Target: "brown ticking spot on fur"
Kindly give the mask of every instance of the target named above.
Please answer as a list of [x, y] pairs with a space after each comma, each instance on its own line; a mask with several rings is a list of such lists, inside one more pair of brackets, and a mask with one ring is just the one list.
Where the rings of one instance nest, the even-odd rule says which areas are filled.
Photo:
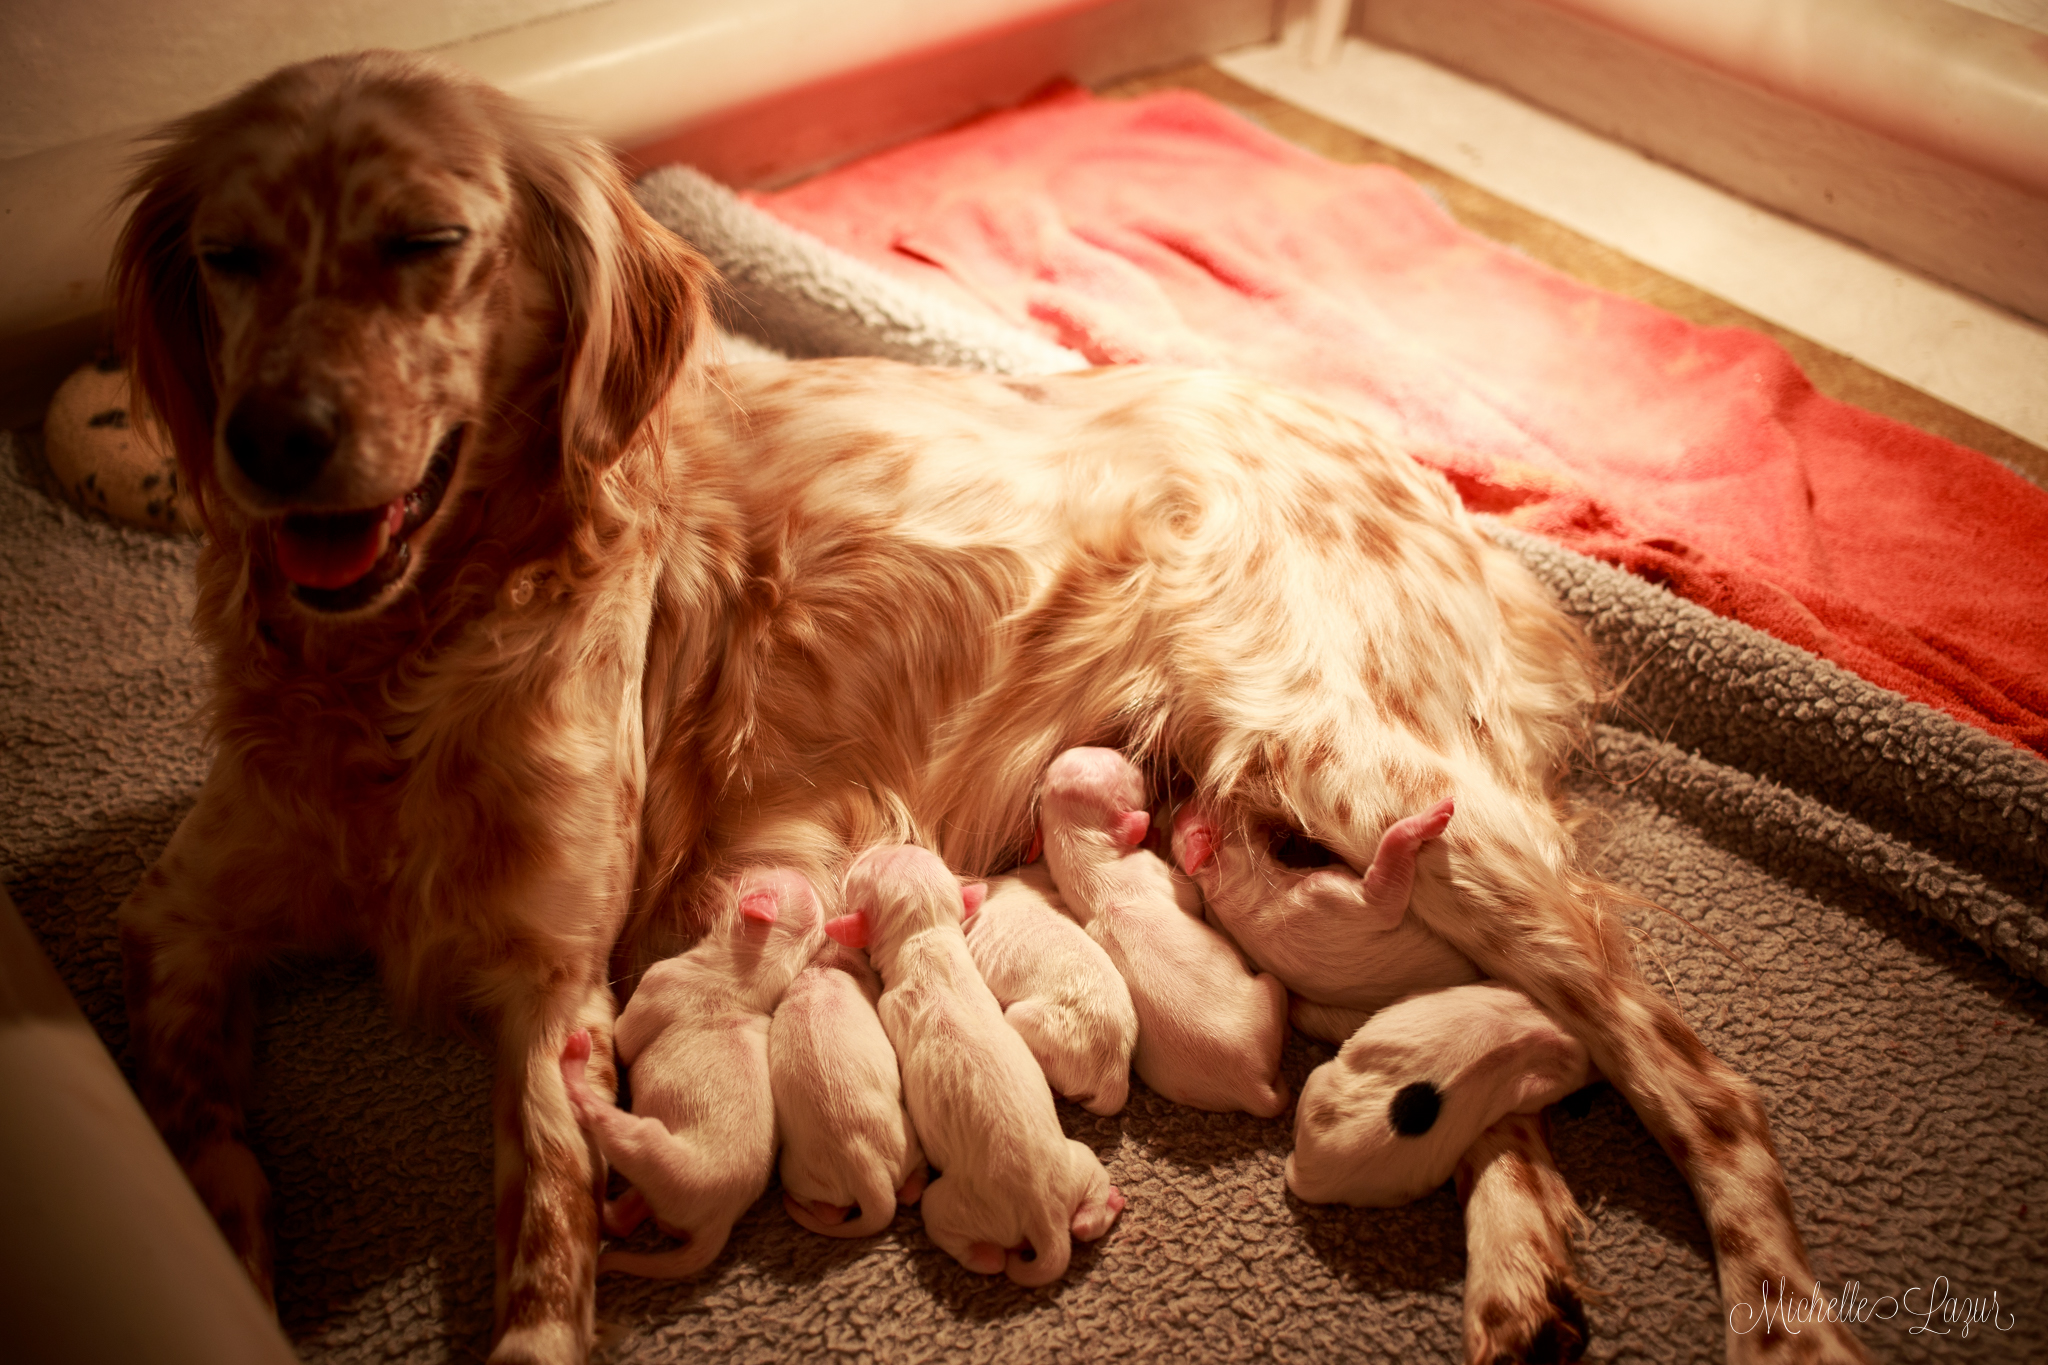
[[1517, 1152], [1505, 1153], [1502, 1159], [1506, 1165], [1509, 1176], [1531, 1199], [1540, 1201], [1544, 1194], [1544, 1186], [1540, 1174], [1531, 1162]]
[[1291, 508], [1287, 517], [1288, 524], [1309, 544], [1319, 549], [1328, 550], [1343, 544], [1345, 538], [1342, 524], [1322, 506], [1308, 505]]
[[1341, 795], [1335, 799], [1332, 809], [1332, 813], [1338, 825], [1348, 827], [1352, 821], [1356, 810], [1349, 796]]
[[1665, 1138], [1663, 1144], [1668, 1156], [1679, 1170], [1690, 1179], [1690, 1146], [1683, 1136], [1673, 1132]]
[[1725, 1098], [1711, 1098], [1688, 1093], [1687, 1100], [1710, 1148], [1725, 1151], [1739, 1144], [1746, 1134], [1747, 1127], [1742, 1107], [1738, 1102]]
[[1483, 1327], [1490, 1331], [1497, 1331], [1508, 1323], [1512, 1318], [1512, 1310], [1502, 1301], [1495, 1299], [1481, 1305], [1476, 1315]]
[[1690, 1066], [1696, 1071], [1704, 1070], [1711, 1065], [1713, 1059], [1681, 1017], [1667, 1007], [1655, 1012], [1654, 1027], [1659, 1037]]
[[1424, 734], [1422, 718], [1404, 694], [1397, 691], [1388, 693], [1381, 698], [1382, 711], [1409, 733], [1419, 735]]
[[1401, 556], [1400, 543], [1392, 528], [1378, 517], [1357, 517], [1352, 522], [1352, 538], [1359, 553], [1369, 562], [1377, 564], [1390, 564], [1398, 561]]
[[1005, 379], [1000, 382], [1012, 392], [1029, 402], [1042, 403], [1046, 401], [1048, 396], [1046, 388], [1043, 384], [1026, 381]]
[[1735, 1260], [1745, 1258], [1756, 1250], [1756, 1241], [1743, 1227], [1731, 1223], [1721, 1228], [1716, 1241], [1716, 1248], [1719, 1255], [1725, 1259]]
[[1593, 1010], [1593, 1000], [1586, 988], [1575, 981], [1568, 979], [1559, 983], [1557, 988], [1559, 1008], [1566, 1014], [1575, 1019], [1584, 1020], [1591, 1017]]
[[160, 864], [153, 864], [145, 876], [144, 883], [154, 889], [161, 889], [169, 884], [169, 879]]

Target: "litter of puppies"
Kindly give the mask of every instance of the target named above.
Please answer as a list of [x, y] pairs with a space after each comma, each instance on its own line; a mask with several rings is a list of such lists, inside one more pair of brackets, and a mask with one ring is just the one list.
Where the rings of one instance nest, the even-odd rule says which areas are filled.
[[[1145, 846], [1154, 824], [1139, 769], [1114, 750], [1079, 748], [1060, 755], [1041, 789], [1041, 857], [989, 881], [962, 881], [926, 849], [878, 847], [856, 861], [834, 899], [849, 912], [827, 922], [816, 887], [790, 868], [762, 868], [737, 879], [702, 942], [649, 970], [619, 1019], [618, 1058], [631, 1071], [632, 1114], [589, 1086], [590, 1035], [572, 1035], [561, 1066], [577, 1120], [632, 1187], [605, 1207], [605, 1230], [625, 1236], [649, 1215], [682, 1246], [663, 1253], [608, 1251], [603, 1267], [664, 1278], [699, 1275], [717, 1259], [738, 1216], [766, 1190], [779, 1152], [785, 1211], [805, 1229], [830, 1237], [875, 1236], [921, 1198], [927, 1234], [966, 1269], [1032, 1286], [1055, 1282], [1069, 1265], [1072, 1242], [1102, 1237], [1126, 1204], [1095, 1154], [1060, 1131], [1055, 1094], [1105, 1116], [1124, 1108], [1132, 1070], [1163, 1097], [1212, 1111], [1278, 1116], [1291, 1101], [1277, 1072], [1290, 1010], [1286, 987], [1255, 964], [1260, 922], [1318, 913], [1317, 936], [1394, 936], [1404, 923], [1408, 868], [1451, 818], [1448, 805], [1390, 830], [1374, 870], [1319, 869], [1312, 901], [1300, 876], [1235, 877], [1227, 892], [1233, 924], [1254, 926], [1249, 950], [1221, 925], [1196, 882], [1214, 842], [1186, 810], [1172, 826], [1176, 866]], [[1597, 1077], [1582, 1046], [1518, 991], [1476, 974], [1424, 952], [1408, 980], [1377, 983], [1402, 1003], [1373, 1014], [1292, 999], [1295, 1026], [1344, 1046], [1304, 1086], [1286, 1182], [1304, 1200], [1379, 1206], [1408, 1201], [1443, 1183], [1484, 1131], [1509, 1114], [1532, 1114]]]

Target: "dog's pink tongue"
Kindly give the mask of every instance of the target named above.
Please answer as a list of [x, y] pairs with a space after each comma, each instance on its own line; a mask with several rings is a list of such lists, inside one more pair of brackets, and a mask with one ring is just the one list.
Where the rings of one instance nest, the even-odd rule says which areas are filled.
[[346, 587], [363, 578], [375, 565], [404, 519], [404, 500], [400, 498], [378, 510], [336, 515], [301, 513], [288, 515], [275, 531], [279, 568], [291, 582], [308, 588], [333, 589]]

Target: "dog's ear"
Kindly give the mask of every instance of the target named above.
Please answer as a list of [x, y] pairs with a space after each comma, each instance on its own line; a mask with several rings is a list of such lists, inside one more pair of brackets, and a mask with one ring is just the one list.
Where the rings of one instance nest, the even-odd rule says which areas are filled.
[[987, 898], [989, 888], [987, 882], [978, 880], [964, 883], [961, 889], [963, 905], [963, 923], [978, 913]]
[[609, 155], [588, 140], [561, 135], [538, 135], [517, 158], [532, 216], [528, 245], [553, 278], [566, 317], [560, 407], [565, 472], [574, 483], [595, 476], [620, 456], [649, 422], [678, 378], [692, 344], [706, 325], [713, 270], [699, 254], [641, 210]]
[[136, 201], [117, 243], [111, 274], [117, 346], [129, 365], [135, 406], [146, 409], [160, 425], [178, 461], [185, 486], [203, 520], [207, 519], [212, 478], [217, 389], [212, 356], [216, 333], [215, 318], [190, 241], [191, 219], [200, 194], [201, 169], [197, 161], [204, 132], [192, 120], [168, 126], [159, 136], [163, 145], [144, 160], [122, 196]]

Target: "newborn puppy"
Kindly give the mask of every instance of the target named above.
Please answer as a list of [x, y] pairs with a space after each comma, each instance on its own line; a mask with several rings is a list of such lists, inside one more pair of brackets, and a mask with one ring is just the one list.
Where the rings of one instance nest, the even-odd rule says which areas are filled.
[[1141, 844], [1149, 826], [1142, 775], [1121, 755], [1109, 749], [1076, 748], [1059, 755], [1047, 773], [1041, 806], [1045, 855], [1069, 912], [1104, 949], [1128, 985], [1139, 1023], [1134, 1059], [1137, 1072], [1154, 1090], [1173, 1101], [1216, 1112], [1245, 1111], [1264, 1118], [1279, 1114], [1289, 1100], [1278, 1069], [1287, 1026], [1287, 989], [1271, 973], [1250, 974], [1235, 948], [1202, 920], [1197, 888]]
[[1443, 1184], [1478, 1137], [1504, 1115], [1536, 1112], [1598, 1078], [1583, 1045], [1515, 989], [1498, 982], [1484, 982], [1415, 995], [1376, 1014], [1346, 1042], [1337, 1057], [1314, 1070], [1305, 1083], [1295, 1121], [1295, 1147], [1284, 1172], [1289, 1188], [1303, 1200], [1389, 1208], [1413, 1200]]
[[990, 879], [987, 899], [964, 926], [970, 953], [1010, 1025], [1024, 1040], [1055, 1091], [1099, 1115], [1118, 1113], [1127, 1098], [1132, 1052], [1139, 1033], [1138, 1019], [1128, 988], [1104, 950], [1068, 916], [1043, 861], [1026, 864], [1011, 875]]
[[704, 940], [685, 953], [648, 969], [615, 1028], [616, 1055], [629, 1067], [634, 1113], [627, 1114], [587, 1085], [588, 1034], [573, 1035], [560, 1063], [577, 1121], [593, 1136], [601, 1152], [635, 1187], [605, 1211], [605, 1226], [614, 1236], [629, 1233], [651, 1210], [660, 1229], [687, 1244], [664, 1253], [607, 1252], [599, 1268], [662, 1278], [682, 1278], [703, 1271], [723, 1248], [735, 1219], [765, 1191], [774, 1164], [776, 1131], [767, 1052], [771, 1011], [817, 946], [818, 914], [815, 893], [801, 873], [771, 867], [742, 874]]
[[825, 932], [850, 946], [867, 946], [884, 984], [878, 1012], [900, 1060], [905, 1097], [927, 1155], [939, 1171], [923, 1198], [924, 1223], [934, 1242], [968, 1269], [981, 1274], [1004, 1272], [1019, 1285], [1044, 1285], [1061, 1277], [1071, 1258], [1070, 1238], [1092, 1240], [1106, 1231], [1125, 1202], [1090, 1149], [1064, 1137], [1047, 1084], [1024, 1041], [1010, 1027], [972, 960], [960, 926], [986, 893], [980, 882], [963, 887], [933, 853], [902, 845], [870, 851], [850, 871], [845, 891], [850, 914], [829, 923]]
[[925, 1159], [904, 1102], [897, 1058], [875, 1010], [881, 985], [860, 952], [827, 939], [791, 984], [773, 1013], [768, 1042], [769, 1072], [782, 1154], [780, 1168], [786, 1211], [803, 1227], [828, 1236], [855, 1237], [879, 1233], [893, 1221], [899, 1203], [915, 1203], [924, 1187]]
[[[1308, 1003], [1334, 1007], [1357, 1019], [1416, 991], [1472, 983], [1480, 974], [1469, 960], [1407, 913], [1416, 867], [1454, 818], [1453, 801], [1445, 800], [1427, 812], [1394, 820], [1382, 835], [1371, 866], [1363, 876], [1304, 840], [1286, 840], [1277, 852], [1263, 837], [1228, 834], [1201, 805], [1185, 805], [1175, 816], [1170, 844], [1176, 863], [1199, 887], [1209, 918], [1261, 969], [1275, 974]], [[1349, 1030], [1330, 1036], [1331, 1025], [1305, 1021], [1298, 1005], [1295, 1024], [1306, 1032], [1341, 1043]]]

